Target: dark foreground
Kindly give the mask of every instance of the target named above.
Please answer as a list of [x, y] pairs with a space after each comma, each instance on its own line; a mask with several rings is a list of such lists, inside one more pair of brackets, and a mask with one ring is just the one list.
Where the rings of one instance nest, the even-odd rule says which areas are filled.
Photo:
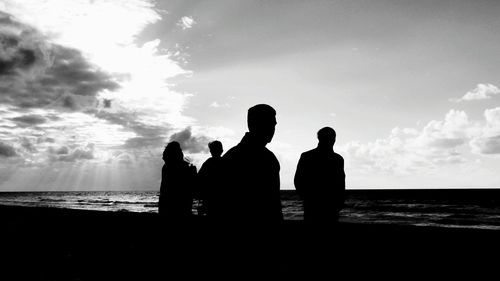
[[165, 280], [174, 275], [187, 279], [210, 278], [239, 280], [248, 277], [254, 277], [264, 280], [269, 278], [312, 277], [306, 280], [324, 279], [350, 279], [358, 277], [401, 277], [401, 273], [406, 277], [464, 276], [468, 275], [477, 278], [482, 274], [496, 273], [500, 254], [500, 231], [362, 224], [341, 224], [334, 229], [312, 230], [301, 221], [285, 221], [279, 228], [273, 229], [248, 228], [243, 224], [238, 227], [216, 226], [199, 219], [187, 224], [168, 224], [161, 221], [157, 214], [135, 213], [121, 213], [56, 209], [0, 206], [1, 280]]

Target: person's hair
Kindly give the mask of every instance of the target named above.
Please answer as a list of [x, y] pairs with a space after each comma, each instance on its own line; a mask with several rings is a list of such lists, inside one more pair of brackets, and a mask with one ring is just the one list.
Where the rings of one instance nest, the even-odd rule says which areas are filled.
[[175, 141], [171, 141], [173, 142], [168, 143], [164, 150], [165, 156], [167, 160], [183, 160], [184, 156], [179, 142]]
[[209, 142], [208, 146], [210, 150], [220, 148], [218, 149], [222, 149], [222, 143], [220, 141], [216, 140], [215, 141]]
[[317, 137], [320, 142], [325, 141], [331, 141], [336, 139], [336, 133], [334, 129], [330, 127], [324, 127], [317, 132]]
[[247, 120], [248, 128], [251, 129], [254, 127], [267, 122], [272, 118], [276, 117], [276, 112], [274, 108], [266, 104], [258, 104], [248, 109]]

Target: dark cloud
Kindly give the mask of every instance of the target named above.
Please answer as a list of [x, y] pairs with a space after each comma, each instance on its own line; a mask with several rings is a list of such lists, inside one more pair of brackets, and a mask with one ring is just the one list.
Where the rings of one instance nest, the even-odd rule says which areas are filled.
[[478, 152], [481, 154], [500, 154], [500, 135], [498, 135], [498, 136], [478, 138], [471, 141], [471, 145], [473, 149], [473, 151]]
[[55, 139], [54, 138], [46, 137], [41, 137], [37, 139], [37, 144], [46, 143], [55, 143]]
[[16, 150], [11, 146], [0, 141], [0, 157], [12, 157], [17, 156]]
[[36, 60], [36, 56], [34, 51], [29, 49], [21, 48], [16, 48], [20, 42], [17, 39], [9, 36], [0, 36], [0, 47], [3, 51], [1, 52], [0, 61], [0, 75], [6, 75], [13, 74], [16, 69], [27, 69], [33, 65]]
[[0, 90], [2, 94], [0, 98], [0, 103], [9, 104], [24, 108], [55, 107], [60, 107], [72, 110], [76, 110], [95, 105], [97, 94], [104, 90], [114, 90], [119, 87], [118, 83], [108, 74], [99, 69], [88, 61], [80, 51], [54, 44], [49, 44], [45, 38], [35, 29], [13, 21], [8, 15], [0, 14], [0, 18], [6, 28], [0, 30]]
[[69, 149], [65, 146], [63, 146], [56, 150], [55, 151], [56, 154], [61, 155], [69, 154]]
[[23, 127], [31, 126], [35, 125], [39, 125], [45, 123], [46, 123], [47, 120], [43, 117], [39, 115], [27, 115], [23, 116], [17, 117], [10, 119], [11, 120], [15, 122], [19, 125]]
[[38, 151], [31, 141], [27, 138], [22, 138], [21, 146], [27, 151], [31, 153], [34, 153]]
[[60, 46], [54, 45], [53, 48], [53, 53], [55, 58], [54, 63], [47, 71], [46, 76], [40, 79], [40, 83], [44, 86], [52, 88], [59, 88], [57, 87], [67, 88], [68, 93], [79, 96], [94, 96], [103, 89], [113, 90], [118, 88], [118, 84], [112, 80], [110, 76], [89, 63], [83, 56], [80, 51]]
[[435, 138], [431, 140], [428, 144], [428, 145], [436, 148], [443, 149], [454, 148], [463, 144], [466, 143], [467, 139], [468, 138], [465, 137], [461, 138]]
[[134, 132], [138, 136], [131, 138], [129, 138], [121, 148], [132, 149], [150, 147], [160, 147], [164, 145], [167, 138], [167, 134], [171, 131], [171, 127], [158, 126], [145, 124], [137, 121], [137, 113], [127, 113], [123, 112], [119, 113], [111, 113], [104, 111], [96, 111], [90, 112], [87, 113], [93, 113], [96, 117], [107, 121], [114, 124], [120, 125]]
[[11, 75], [26, 71], [34, 67], [37, 61], [45, 61], [45, 55], [43, 50], [45, 49], [42, 37], [33, 29], [16, 22], [7, 14], [0, 12], [0, 25], [4, 27], [0, 32], [0, 76]]
[[193, 137], [190, 126], [182, 131], [174, 134], [171, 136], [169, 141], [176, 141], [180, 143], [182, 149], [186, 152], [193, 153], [197, 153], [204, 152], [208, 151], [208, 145], [209, 139], [204, 136], [194, 136]]
[[103, 100], [104, 108], [111, 108], [112, 100], [108, 99], [105, 99]]

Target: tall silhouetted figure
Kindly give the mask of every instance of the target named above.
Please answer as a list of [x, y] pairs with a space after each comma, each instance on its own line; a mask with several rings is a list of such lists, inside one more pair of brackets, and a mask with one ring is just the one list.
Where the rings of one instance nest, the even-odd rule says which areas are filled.
[[205, 161], [199, 171], [198, 176], [197, 194], [198, 198], [201, 202], [201, 208], [197, 209], [200, 215], [205, 215], [210, 216], [211, 212], [211, 203], [213, 199], [215, 190], [220, 187], [222, 179], [222, 159], [223, 147], [221, 141], [213, 141], [208, 144], [209, 149], [212, 157], [211, 157]]
[[345, 197], [345, 183], [344, 160], [340, 155], [334, 152], [333, 148], [336, 138], [336, 134], [335, 130], [329, 127], [324, 127], [318, 131], [317, 135], [319, 142], [317, 148], [313, 149], [302, 154], [298, 163], [294, 181], [296, 189], [303, 201], [304, 209], [304, 220], [311, 222], [317, 222], [328, 225], [338, 221], [339, 212], [343, 208]]
[[260, 104], [252, 107], [248, 110], [247, 121], [249, 131], [244, 136], [239, 144], [227, 151], [223, 157], [224, 175], [224, 182], [223, 187], [218, 194], [214, 208], [216, 217], [229, 222], [240, 222], [253, 224], [258, 223], [266, 224], [279, 222], [283, 218], [282, 214], [280, 196], [280, 179], [279, 174], [280, 166], [276, 157], [266, 146], [273, 139], [276, 123], [276, 112], [270, 105]]
[[184, 156], [179, 143], [174, 141], [167, 145], [163, 153], [163, 159], [165, 163], [162, 169], [162, 176], [159, 203], [159, 214], [164, 217], [174, 220], [182, 220], [190, 218], [192, 214], [193, 191], [196, 174], [196, 167], [184, 160]]
[[276, 123], [276, 112], [270, 105], [260, 104], [252, 107], [248, 110], [247, 121], [249, 130], [237, 145], [227, 151], [222, 158], [223, 168], [222, 185], [216, 190], [210, 216], [216, 227], [211, 227], [210, 230], [215, 229], [216, 237], [212, 243], [216, 248], [210, 251], [222, 258], [220, 262], [223, 270], [228, 269], [238, 273], [244, 272], [255, 278], [278, 271], [279, 249], [279, 227], [283, 218], [281, 209], [280, 190], [279, 163], [276, 157], [266, 146], [273, 139]]

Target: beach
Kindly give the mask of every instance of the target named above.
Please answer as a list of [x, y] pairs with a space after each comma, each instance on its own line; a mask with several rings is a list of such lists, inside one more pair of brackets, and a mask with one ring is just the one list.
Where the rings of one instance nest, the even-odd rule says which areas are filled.
[[371, 224], [340, 223], [337, 227], [313, 231], [302, 221], [286, 221], [274, 230], [227, 226], [217, 227], [198, 217], [189, 223], [175, 224], [164, 223], [155, 213], [110, 212], [49, 208], [0, 206], [1, 234], [3, 244], [1, 254], [4, 267], [2, 280], [121, 280], [125, 279], [154, 280], [163, 279], [174, 274], [192, 278], [221, 277], [264, 276], [270, 274], [285, 278], [293, 276], [312, 276], [318, 274], [336, 275], [346, 273], [350, 276], [389, 276], [398, 271], [424, 276], [432, 273], [457, 274], [494, 272], [500, 247], [500, 232], [493, 230], [407, 226]]

